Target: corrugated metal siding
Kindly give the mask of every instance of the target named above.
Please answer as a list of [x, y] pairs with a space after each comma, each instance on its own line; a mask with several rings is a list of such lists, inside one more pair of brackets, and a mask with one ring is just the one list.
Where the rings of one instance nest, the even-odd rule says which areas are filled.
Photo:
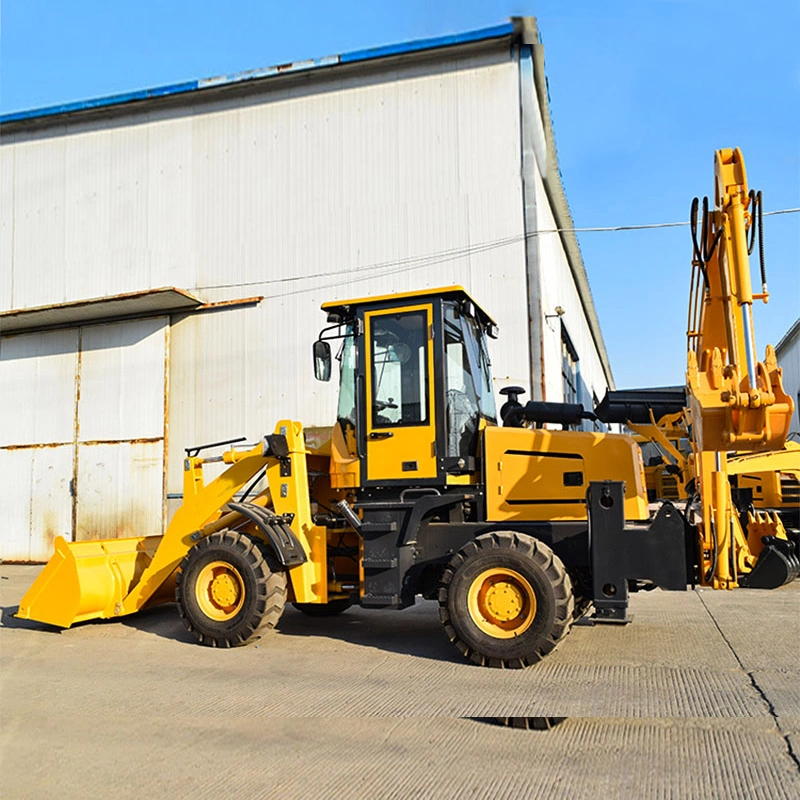
[[139, 439], [162, 439], [164, 435], [164, 402], [166, 317], [85, 327], [81, 339], [80, 397], [78, 420], [78, 441], [117, 441]]
[[74, 433], [78, 340], [78, 331], [73, 329], [4, 337], [0, 338], [0, 408], [2, 412], [0, 430], [0, 447], [11, 445], [39, 445], [72, 442]]
[[[560, 237], [557, 233], [539, 235], [539, 243], [541, 263], [546, 265], [541, 274], [543, 350], [545, 361], [545, 378], [546, 400], [563, 401], [563, 386], [561, 370], [561, 325], [563, 324], [579, 355], [579, 367], [582, 386], [579, 400], [587, 409], [592, 407], [593, 394], [601, 401], [608, 386], [600, 358], [594, 346], [591, 334], [567, 260]], [[553, 230], [556, 226], [539, 173], [535, 176], [537, 211], [540, 230]], [[560, 318], [554, 316], [556, 306], [561, 306], [566, 313]]]
[[104, 444], [79, 444], [77, 456], [76, 523], [75, 540], [153, 535], [162, 534], [163, 494], [163, 439], [156, 442], [124, 442]]
[[[335, 385], [316, 384], [311, 375], [310, 346], [325, 321], [318, 307], [325, 300], [461, 283], [500, 321], [501, 339], [491, 347], [497, 384], [529, 384], [529, 334], [521, 169], [519, 73], [517, 59], [504, 47], [467, 57], [437, 56], [346, 73], [317, 74], [314, 81], [266, 85], [260, 94], [210, 101], [198, 95], [184, 105], [71, 123], [25, 138], [20, 133], [3, 140], [1, 167], [16, 176], [2, 224], [24, 218], [11, 242], [4, 233], [0, 247], [13, 248], [12, 274], [0, 275], [1, 293], [16, 308], [172, 285], [194, 291], [210, 302], [263, 293], [261, 306], [174, 317], [170, 341], [169, 493], [181, 493], [182, 447], [243, 434], [252, 440], [270, 431], [280, 417], [295, 417], [309, 424], [330, 424], [335, 408]], [[120, 407], [88, 394], [81, 416], [80, 440], [105, 441], [114, 421], [135, 420], [125, 435], [148, 437], [154, 409]], [[112, 357], [122, 343], [113, 341], [106, 327], [105, 350], [95, 366], [87, 352], [86, 389], [109, 374], [123, 398], [132, 395]], [[562, 269], [563, 252], [542, 256], [543, 270]], [[97, 474], [117, 474], [113, 458]], [[553, 378], [560, 380], [559, 360], [553, 363]]]
[[0, 273], [0, 309], [9, 309], [12, 305], [12, 291], [13, 283], [11, 266], [13, 262], [15, 215], [14, 195], [15, 191], [14, 165], [15, 159], [15, 150], [12, 146], [0, 147], [0, 265], [6, 265]]
[[800, 335], [795, 331], [793, 338], [785, 338], [779, 343], [778, 362], [783, 371], [783, 385], [786, 392], [792, 396], [795, 402], [795, 408], [790, 427], [790, 432], [800, 433]]
[[5, 495], [3, 503], [3, 532], [0, 541], [0, 558], [7, 561], [45, 561], [52, 555], [54, 538], [60, 534], [70, 541], [72, 534], [72, 500], [69, 489], [73, 466], [74, 448], [72, 444], [55, 447], [8, 450], [0, 449], [0, 474], [3, 478]]
[[51, 555], [55, 536], [64, 536], [67, 540], [162, 533], [163, 525], [164, 481], [165, 391], [168, 318], [154, 318], [0, 338], [0, 473], [7, 488], [7, 501], [3, 505], [8, 532], [0, 540], [0, 557], [6, 560], [45, 560]]
[[[33, 221], [14, 249], [14, 308], [171, 284], [230, 289], [206, 290], [213, 300], [237, 295], [239, 284], [327, 273], [327, 284], [343, 285], [337, 273], [384, 264], [370, 273], [379, 277], [396, 271], [399, 261], [520, 232], [517, 71], [507, 52], [408, 67], [264, 92], [257, 98], [201, 103], [179, 110], [133, 114], [111, 125], [103, 120], [70, 124], [67, 135], [59, 129], [7, 146], [20, 152], [14, 207]], [[494, 208], [492, 227], [467, 234], [468, 211], [473, 203]], [[497, 267], [507, 258], [504, 252], [492, 260]], [[27, 286], [24, 275], [37, 276]]]

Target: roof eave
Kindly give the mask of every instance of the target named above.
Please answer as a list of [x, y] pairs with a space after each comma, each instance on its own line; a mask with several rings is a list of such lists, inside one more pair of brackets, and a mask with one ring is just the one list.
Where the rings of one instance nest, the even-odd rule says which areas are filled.
[[305, 60], [209, 78], [188, 81], [36, 109], [18, 111], [0, 115], [0, 125], [48, 120], [103, 109], [109, 109], [160, 98], [177, 97], [195, 92], [232, 86], [343, 65], [350, 65], [484, 42], [506, 38], [513, 39], [520, 34], [520, 24], [517, 20], [500, 25], [467, 32], [364, 49], [337, 55]]

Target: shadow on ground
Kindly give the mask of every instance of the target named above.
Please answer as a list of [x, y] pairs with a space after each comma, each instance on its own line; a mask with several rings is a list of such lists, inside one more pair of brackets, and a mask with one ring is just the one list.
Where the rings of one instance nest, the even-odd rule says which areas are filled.
[[143, 610], [111, 622], [117, 622], [130, 628], [166, 639], [187, 644], [197, 644], [197, 641], [185, 627], [179, 615], [175, 604], [166, 604]]
[[287, 608], [277, 627], [277, 631], [282, 635], [327, 637], [354, 645], [373, 648], [395, 653], [446, 662], [462, 663], [464, 659], [447, 640], [438, 617], [437, 605], [432, 602], [421, 602], [411, 608], [400, 611], [393, 609], [366, 609], [355, 607], [335, 617], [321, 618], [310, 617], [291, 607]]
[[[337, 616], [320, 618], [309, 616], [288, 605], [275, 631], [278, 636], [298, 637], [322, 637], [337, 640], [355, 646], [372, 648], [394, 653], [445, 662], [463, 663], [464, 659], [447, 640], [440, 623], [435, 603], [423, 602], [403, 611], [391, 609], [368, 610], [354, 607]], [[196, 640], [185, 628], [174, 604], [165, 604], [117, 619], [99, 620], [76, 623], [71, 629], [97, 625], [121, 625], [145, 633], [185, 644], [196, 645]], [[18, 605], [2, 608], [0, 627], [31, 630], [60, 635], [63, 629], [35, 621], [14, 618]]]
[[[390, 609], [367, 610], [354, 607], [337, 616], [318, 618], [309, 616], [288, 605], [274, 632], [279, 636], [328, 638], [354, 645], [439, 661], [460, 663], [464, 660], [447, 639], [440, 624], [434, 603], [421, 603], [412, 608], [401, 611]], [[164, 605], [116, 620], [107, 621], [111, 624], [122, 624], [137, 630], [171, 640], [196, 645], [196, 640], [185, 628], [174, 605]]]
[[22, 629], [35, 630], [47, 633], [59, 634], [62, 629], [54, 626], [30, 620], [17, 618], [14, 616], [19, 609], [19, 605], [14, 605], [0, 608], [0, 627], [12, 629]]

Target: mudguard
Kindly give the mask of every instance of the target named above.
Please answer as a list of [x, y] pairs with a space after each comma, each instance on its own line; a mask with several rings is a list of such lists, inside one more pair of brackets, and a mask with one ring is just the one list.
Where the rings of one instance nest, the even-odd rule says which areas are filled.
[[294, 567], [307, 562], [307, 557], [301, 544], [287, 523], [282, 518], [271, 511], [255, 504], [246, 502], [238, 503], [228, 503], [228, 508], [250, 519], [267, 538], [273, 547], [281, 564], [286, 567]]

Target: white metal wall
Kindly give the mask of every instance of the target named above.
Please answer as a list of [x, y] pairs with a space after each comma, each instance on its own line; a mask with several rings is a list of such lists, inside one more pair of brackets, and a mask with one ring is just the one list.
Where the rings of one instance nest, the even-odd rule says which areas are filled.
[[[546, 399], [558, 402], [564, 400], [561, 367], [561, 325], [565, 328], [579, 356], [579, 401], [588, 409], [593, 408], [593, 399], [602, 400], [608, 386], [604, 370], [593, 341], [591, 332], [558, 233], [549, 233], [538, 236], [542, 268], [540, 278], [540, 287], [542, 298], [542, 319], [545, 390]], [[537, 209], [540, 230], [554, 230], [557, 226], [548, 204], [539, 172], [535, 175]], [[555, 309], [559, 305], [565, 312], [562, 317], [556, 316]]]
[[[179, 109], [134, 113], [121, 119], [75, 122], [37, 134], [15, 134], [4, 138], [2, 169], [14, 177], [1, 190], [14, 218], [14, 236], [1, 240], [12, 268], [0, 277], [10, 308], [21, 308], [169, 285], [195, 290], [212, 302], [254, 293], [267, 295], [262, 312], [284, 355], [269, 370], [293, 377], [296, 341], [321, 322], [314, 312], [324, 300], [457, 282], [466, 284], [487, 307], [499, 315], [507, 336], [496, 363], [500, 376], [527, 374], [526, 310], [521, 211], [517, 65], [505, 46], [502, 51], [460, 59], [411, 60], [391, 69], [350, 72], [346, 78], [322, 75], [249, 98], [202, 102]], [[222, 359], [239, 375], [245, 366], [241, 339], [209, 342], [206, 357]], [[322, 422], [328, 411], [307, 402], [312, 390], [303, 368], [301, 405], [284, 411]], [[456, 257], [475, 246], [512, 238], [517, 243]], [[256, 340], [262, 322], [250, 315]]]
[[0, 542], [0, 556], [5, 560], [46, 560], [52, 552], [53, 541], [58, 534], [72, 539], [72, 503], [70, 488], [74, 467], [74, 434], [79, 330], [69, 330], [0, 338], [0, 475], [6, 488], [3, 502], [4, 534]]
[[800, 334], [795, 333], [793, 338], [783, 342], [778, 357], [778, 362], [783, 371], [782, 377], [784, 389], [794, 400], [795, 410], [789, 431], [800, 435]]
[[[500, 323], [501, 337], [491, 350], [497, 386], [530, 383], [528, 284], [523, 217], [519, 63], [505, 44], [495, 50], [459, 57], [440, 53], [397, 61], [393, 66], [370, 65], [265, 84], [260, 94], [209, 100], [202, 92], [169, 108], [157, 103], [132, 108], [125, 116], [94, 116], [3, 137], [0, 157], [0, 310], [24, 308], [167, 286], [191, 290], [210, 303], [263, 294], [262, 304], [174, 317], [169, 329], [168, 494], [181, 493], [182, 447], [242, 435], [253, 440], [272, 430], [276, 420], [290, 416], [311, 424], [331, 424], [335, 406], [335, 384], [316, 384], [311, 375], [310, 347], [325, 320], [318, 308], [323, 301], [462, 283]], [[113, 527], [117, 533], [149, 531], [159, 490], [156, 473], [166, 440], [150, 424], [126, 431], [127, 419], [157, 421], [156, 394], [165, 387], [163, 376], [144, 388], [143, 407], [126, 405], [138, 389], [127, 380], [140, 367], [113, 363], [123, 344], [104, 325], [97, 343], [98, 363], [84, 355], [87, 386], [109, 379], [114, 388], [91, 408], [81, 389], [78, 423], [92, 432], [92, 442], [60, 437], [84, 469], [77, 472], [77, 491], [88, 503], [72, 522], [75, 536]], [[545, 244], [540, 268], [547, 277], [548, 301], [568, 307], [570, 331], [582, 353], [582, 373], [591, 386], [599, 368], [560, 244]], [[13, 423], [7, 440], [17, 445], [60, 438], [37, 432], [65, 414], [64, 426], [75, 425], [69, 368], [64, 369], [62, 400], [44, 399], [30, 386], [31, 421]], [[560, 397], [560, 357], [547, 362], [548, 400]], [[20, 519], [39, 520], [42, 511], [20, 506]], [[14, 468], [7, 448], [1, 474]], [[539, 191], [536, 202], [545, 209], [548, 200]], [[143, 510], [132, 503], [146, 496]]]
[[51, 555], [55, 536], [64, 536], [67, 541], [161, 533], [163, 529], [164, 477], [164, 408], [168, 320], [163, 317], [0, 338], [0, 407], [3, 411], [0, 433], [0, 473], [7, 488], [4, 499], [4, 533], [0, 541], [0, 557], [6, 560], [46, 560]]

